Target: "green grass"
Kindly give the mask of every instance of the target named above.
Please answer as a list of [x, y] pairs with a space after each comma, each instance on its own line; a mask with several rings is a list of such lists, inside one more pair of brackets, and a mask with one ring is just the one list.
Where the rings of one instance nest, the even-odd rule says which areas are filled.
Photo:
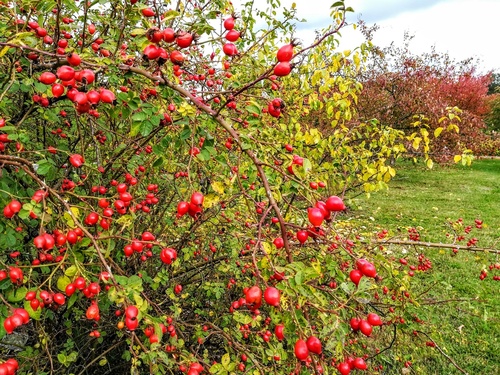
[[455, 220], [461, 217], [465, 223], [471, 223], [476, 218], [484, 221], [483, 237], [489, 242], [480, 244], [484, 246], [491, 245], [493, 240], [500, 237], [500, 160], [478, 160], [471, 167], [455, 166], [438, 166], [431, 170], [405, 163], [398, 165], [396, 177], [390, 182], [388, 190], [375, 193], [370, 199], [358, 198], [353, 201], [356, 212], [365, 217], [373, 217], [378, 225], [421, 226], [425, 229], [423, 239], [428, 240], [435, 240], [444, 239], [443, 235], [446, 231], [443, 224], [450, 220]]
[[[404, 162], [396, 166], [398, 172], [388, 190], [375, 193], [369, 198], [357, 197], [350, 202], [353, 215], [362, 222], [388, 229], [392, 236], [406, 239], [408, 227], [418, 227], [422, 241], [449, 243], [451, 239], [445, 235], [451, 231], [446, 223], [462, 218], [465, 225], [474, 224], [474, 219], [481, 219], [485, 223], [482, 230], [473, 229], [470, 235], [479, 238], [478, 246], [500, 248], [500, 227], [500, 160], [478, 160], [471, 167], [455, 166], [438, 166], [431, 170]], [[417, 251], [422, 252], [434, 262], [432, 272], [417, 273], [412, 282], [420, 292], [427, 291], [422, 297], [430, 304], [414, 309], [424, 321], [431, 323], [422, 325], [422, 330], [427, 332], [459, 366], [470, 374], [500, 374], [500, 281], [492, 281], [492, 274], [500, 275], [500, 269], [490, 273], [485, 281], [479, 281], [480, 271], [491, 263], [500, 261], [495, 255], [462, 251], [454, 256], [449, 249], [427, 248], [418, 248]], [[435, 349], [425, 347], [413, 348], [412, 342], [403, 337], [398, 337], [399, 342], [409, 347], [405, 359], [413, 362], [413, 373], [424, 374], [457, 374], [461, 373]], [[401, 363], [397, 362], [395, 353], [393, 362], [384, 363], [386, 374], [401, 374]], [[451, 300], [462, 299], [441, 304], [431, 304], [435, 301]], [[401, 251], [401, 247], [393, 246], [393, 252]]]

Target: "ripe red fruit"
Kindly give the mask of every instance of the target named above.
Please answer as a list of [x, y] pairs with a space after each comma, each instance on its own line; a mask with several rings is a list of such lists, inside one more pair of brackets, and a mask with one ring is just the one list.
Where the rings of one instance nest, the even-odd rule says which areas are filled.
[[155, 236], [150, 232], [146, 231], [142, 233], [141, 238], [144, 241], [153, 241], [155, 240]]
[[14, 214], [19, 212], [21, 210], [22, 206], [22, 205], [19, 201], [15, 200], [11, 201], [8, 205], [10, 209]]
[[39, 300], [35, 298], [36, 299], [31, 300], [30, 303], [31, 308], [35, 311], [37, 310], [40, 304], [40, 301]]
[[273, 306], [278, 307], [280, 303], [280, 292], [277, 288], [273, 287], [268, 287], [264, 292], [264, 299], [267, 304]]
[[309, 208], [308, 211], [308, 218], [310, 222], [313, 226], [317, 227], [321, 226], [322, 222], [323, 222], [324, 218], [323, 214], [319, 208]]
[[359, 282], [363, 275], [360, 270], [355, 269], [350, 272], [349, 276], [352, 282], [357, 286], [358, 286]]
[[367, 317], [367, 320], [370, 325], [375, 326], [380, 326], [383, 324], [381, 319], [377, 314], [373, 313], [369, 313]]
[[228, 41], [232, 42], [236, 42], [240, 37], [240, 32], [237, 31], [233, 29], [233, 30], [228, 31], [225, 37]]
[[233, 56], [237, 54], [238, 52], [236, 46], [232, 43], [228, 42], [223, 45], [223, 52], [228, 56]]
[[320, 355], [322, 352], [322, 346], [321, 342], [318, 338], [314, 336], [310, 336], [307, 340], [306, 343], [308, 350], [313, 353]]
[[288, 44], [283, 46], [278, 50], [277, 55], [277, 60], [280, 62], [288, 62], [292, 59], [293, 55], [293, 46], [292, 44]]
[[302, 244], [306, 242], [309, 236], [307, 231], [303, 230], [301, 230], [297, 232], [296, 237], [297, 235], [297, 240]]
[[5, 217], [9, 219], [13, 217], [14, 215], [14, 211], [13, 213], [9, 206], [10, 205], [6, 205], [3, 210], [3, 213]]
[[36, 299], [36, 292], [34, 291], [30, 291], [26, 293], [25, 300], [30, 301], [34, 299], [35, 297]]
[[176, 44], [181, 48], [186, 48], [190, 46], [193, 40], [193, 35], [187, 32], [179, 32], [176, 39]]
[[158, 58], [160, 55], [161, 50], [160, 49], [156, 44], [150, 44], [146, 46], [143, 51], [143, 55], [149, 60], [153, 60]]
[[180, 217], [181, 217], [186, 214], [189, 210], [189, 203], [182, 201], [178, 203], [177, 210], [177, 216]]
[[47, 233], [45, 233], [44, 235], [43, 233], [44, 240], [45, 240], [43, 248], [45, 250], [50, 250], [54, 247], [55, 243], [55, 240], [53, 236]]
[[7, 334], [11, 334], [14, 330], [16, 328], [12, 322], [11, 317], [8, 317], [4, 320], [3, 325], [5, 330]]
[[57, 98], [63, 95], [65, 90], [64, 86], [62, 84], [56, 83], [52, 85], [51, 89], [53, 96]]
[[235, 19], [233, 17], [229, 17], [224, 21], [223, 25], [226, 30], [230, 30], [234, 29], [235, 23]]
[[149, 29], [146, 34], [147, 39], [152, 42], [157, 43], [164, 39], [164, 36], [163, 32], [156, 27]]
[[86, 314], [87, 319], [92, 320], [96, 320], [97, 322], [99, 315], [99, 308], [97, 304], [96, 303], [92, 303], [87, 309]]
[[341, 375], [349, 375], [351, 371], [350, 365], [346, 362], [341, 362], [338, 366], [337, 368]]
[[[93, 71], [89, 69], [84, 69], [79, 72], [79, 76], [77, 80], [87, 84], [92, 84], [95, 80], [95, 75]], [[76, 79], [76, 74], [75, 77]]]
[[83, 92], [79, 92], [75, 94], [73, 101], [78, 104], [78, 105], [83, 106], [88, 102], [87, 94]]
[[322, 213], [325, 220], [329, 220], [331, 219], [330, 214], [331, 213], [327, 210], [325, 202], [321, 201], [317, 201], [315, 207], [319, 209], [320, 209], [321, 213]]
[[111, 91], [107, 89], [102, 89], [100, 93], [100, 100], [105, 103], [109, 103], [112, 104], [115, 100], [116, 99], [115, 94]]
[[78, 236], [75, 231], [70, 231], [72, 230], [68, 231], [68, 232], [66, 237], [68, 242], [73, 245], [74, 244], [78, 241]]
[[20, 285], [23, 281], [23, 273], [21, 269], [16, 267], [10, 267], [9, 272], [9, 277], [12, 283], [18, 285]]
[[23, 318], [21, 315], [17, 314], [14, 313], [10, 318], [10, 321], [14, 329], [22, 325], [23, 325]]
[[84, 221], [86, 225], [87, 225], [91, 226], [96, 225], [99, 220], [99, 216], [96, 212], [92, 212], [88, 214]]
[[80, 276], [75, 279], [74, 284], [77, 290], [83, 290], [86, 286], [86, 282], [84, 278]]
[[280, 62], [275, 66], [274, 70], [274, 74], [277, 76], [286, 76], [291, 73], [291, 68], [292, 68], [289, 62]]
[[281, 114], [281, 109], [276, 107], [271, 103], [269, 103], [267, 110], [270, 115], [276, 118], [278, 118]]
[[305, 361], [309, 355], [309, 350], [305, 341], [301, 339], [300, 339], [298, 340], [297, 340], [294, 347], [294, 351], [296, 358], [302, 361]]
[[29, 21], [28, 24], [29, 28], [33, 29], [34, 30], [35, 30], [40, 27], [38, 23], [35, 21]]
[[257, 286], [251, 286], [253, 287], [249, 288], [245, 294], [245, 299], [247, 304], [255, 304], [253, 305], [257, 307], [256, 308], [260, 307], [262, 298], [262, 293], [261, 289]]
[[195, 205], [201, 206], [203, 204], [204, 198], [203, 194], [199, 192], [194, 192], [191, 197], [190, 202]]
[[75, 284], [71, 283], [67, 285], [65, 289], [65, 295], [66, 293], [67, 297], [71, 297], [71, 295], [73, 295], [76, 290], [76, 288]]
[[362, 264], [360, 270], [364, 276], [375, 278], [377, 274], [375, 266], [371, 263], [370, 262], [366, 262]]
[[166, 264], [169, 265], [177, 258], [177, 253], [175, 249], [171, 248], [165, 248], [161, 250], [160, 257], [161, 261]]
[[38, 37], [42, 38], [46, 36], [47, 36], [47, 30], [45, 28], [39, 27], [35, 30], [35, 31]]
[[359, 329], [360, 322], [361, 320], [357, 318], [351, 318], [350, 323], [351, 328], [355, 331], [358, 331]]
[[182, 53], [176, 50], [175, 50], [171, 52], [170, 57], [171, 62], [176, 65], [182, 65], [184, 61], [184, 57]]
[[142, 9], [142, 14], [146, 17], [151, 17], [155, 16], [155, 12], [150, 8], [144, 8], [146, 9]]
[[279, 341], [280, 339], [280, 341], [284, 339], [284, 328], [285, 328], [283, 324], [278, 324], [277, 326], [276, 324], [274, 331], [276, 336]]
[[125, 325], [126, 325], [128, 330], [132, 331], [136, 329], [138, 327], [138, 323], [139, 323], [137, 318], [135, 316], [134, 318], [126, 317], [125, 320]]
[[373, 330], [373, 328], [371, 324], [368, 321], [364, 320], [360, 320], [359, 326], [360, 330], [365, 336], [369, 337], [371, 334]]
[[57, 79], [56, 75], [50, 72], [44, 72], [40, 75], [39, 80], [40, 82], [44, 84], [49, 85], [53, 84], [56, 80]]
[[334, 212], [342, 211], [345, 210], [345, 206], [342, 200], [342, 199], [337, 196], [330, 196], [326, 201], [326, 207], [329, 211]]
[[76, 53], [75, 54], [74, 52], [67, 55], [67, 60], [70, 65], [74, 66], [78, 66], [81, 64], [81, 60], [80, 56]]
[[21, 316], [22, 320], [22, 324], [26, 324], [29, 322], [30, 318], [29, 313], [23, 308], [17, 308], [13, 310], [13, 314]]
[[139, 312], [137, 307], [133, 305], [131, 305], [127, 307], [125, 311], [125, 314], [127, 318], [133, 319], [137, 317]]
[[95, 90], [92, 90], [88, 91], [86, 95], [87, 95], [88, 101], [92, 104], [98, 104], [100, 100], [100, 93]]
[[59, 305], [64, 305], [65, 301], [65, 296], [61, 293], [55, 293], [53, 297], [54, 302], [58, 304]]
[[70, 156], [69, 161], [73, 167], [77, 168], [81, 167], [84, 163], [85, 162], [83, 156], [78, 154], [74, 154]]
[[171, 43], [175, 41], [175, 31], [171, 28], [167, 28], [163, 30], [163, 37], [166, 43]]
[[284, 242], [283, 238], [279, 237], [280, 238], [276, 238], [273, 242], [273, 244], [277, 247], [275, 248], [279, 249], [284, 247]]
[[353, 362], [353, 367], [360, 370], [365, 370], [367, 369], [367, 365], [363, 358], [357, 357], [359, 358], [355, 358]]
[[63, 81], [69, 81], [75, 78], [75, 69], [69, 66], [65, 65], [58, 68], [56, 73], [57, 77], [58, 78]]

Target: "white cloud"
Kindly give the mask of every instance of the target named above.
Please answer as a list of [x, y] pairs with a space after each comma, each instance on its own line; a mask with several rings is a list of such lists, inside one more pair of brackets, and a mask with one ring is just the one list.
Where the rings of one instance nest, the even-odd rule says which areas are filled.
[[[462, 60], [472, 57], [481, 59], [480, 69], [484, 71], [500, 69], [500, 49], [497, 42], [498, 34], [498, 18], [500, 14], [500, 0], [350, 0], [346, 0], [346, 5], [354, 8], [355, 12], [349, 19], [354, 22], [358, 16], [370, 23], [376, 22], [381, 29], [375, 34], [374, 42], [383, 47], [389, 45], [392, 41], [401, 44], [405, 30], [416, 36], [411, 45], [415, 53], [429, 51], [434, 44], [438, 52], [448, 52], [451, 57], [457, 60]], [[310, 44], [314, 38], [314, 30], [327, 26], [330, 22], [330, 6], [335, 0], [281, 0], [283, 6], [290, 7], [292, 3], [296, 3], [298, 17], [308, 19], [306, 24], [297, 24], [297, 37]], [[342, 48], [353, 48], [363, 40], [359, 34], [346, 29], [342, 34]], [[257, 7], [267, 9], [266, 0], [256, 0]], [[233, 0], [236, 7], [239, 1]]]

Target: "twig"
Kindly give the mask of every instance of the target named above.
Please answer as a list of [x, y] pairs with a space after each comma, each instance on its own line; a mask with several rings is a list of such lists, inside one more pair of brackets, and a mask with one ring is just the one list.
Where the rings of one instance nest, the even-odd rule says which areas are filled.
[[435, 348], [447, 359], [448, 359], [451, 364], [461, 372], [466, 375], [470, 375], [465, 370], [458, 366], [458, 364], [440, 348], [440, 347], [427, 333], [420, 331], [415, 331], [426, 336], [430, 342], [431, 341], [434, 344]]
[[449, 248], [453, 249], [464, 250], [474, 252], [486, 252], [496, 254], [500, 254], [500, 250], [490, 249], [491, 248], [472, 247], [463, 245], [451, 244], [436, 243], [420, 241], [411, 241], [401, 240], [390, 239], [386, 240], [376, 240], [375, 243], [379, 245], [382, 244], [392, 244], [412, 246], [419, 246], [437, 248]]

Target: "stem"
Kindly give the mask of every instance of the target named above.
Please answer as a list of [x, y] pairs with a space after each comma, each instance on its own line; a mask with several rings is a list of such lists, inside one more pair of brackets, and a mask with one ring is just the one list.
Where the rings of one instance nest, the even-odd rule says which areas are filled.
[[432, 248], [448, 248], [468, 251], [473, 252], [483, 252], [496, 254], [500, 254], [500, 250], [492, 249], [490, 248], [472, 247], [464, 245], [450, 244], [436, 243], [420, 241], [410, 241], [390, 239], [388, 240], [376, 240], [375, 243], [379, 245], [382, 244], [392, 244], [412, 246], [420, 246]]
[[276, 214], [280, 224], [281, 234], [284, 240], [284, 245], [288, 262], [293, 262], [293, 257], [287, 236], [287, 232], [283, 216], [282, 215], [277, 203], [272, 194], [271, 188], [263, 167], [263, 163], [255, 154], [251, 149], [244, 149], [243, 145], [236, 130], [224, 119], [215, 111], [210, 107], [198, 100], [186, 89], [169, 81], [164, 78], [153, 75], [149, 72], [140, 68], [135, 67], [122, 64], [118, 67], [122, 70], [130, 71], [141, 75], [153, 81], [159, 82], [176, 91], [183, 96], [191, 100], [191, 101], [196, 107], [212, 117], [218, 124], [227, 131], [247, 156], [252, 160], [263, 183], [267, 197]]

